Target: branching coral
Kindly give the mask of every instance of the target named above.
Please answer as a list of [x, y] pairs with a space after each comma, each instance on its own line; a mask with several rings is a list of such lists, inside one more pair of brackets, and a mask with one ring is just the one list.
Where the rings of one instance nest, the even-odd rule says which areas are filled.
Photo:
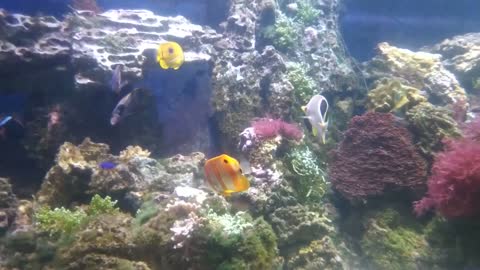
[[404, 113], [417, 104], [427, 101], [426, 97], [420, 94], [420, 90], [416, 88], [404, 85], [399, 81], [394, 79], [385, 79], [377, 83], [377, 86], [368, 93], [368, 102], [367, 107], [371, 110], [382, 112], [387, 112], [400, 111]]
[[305, 145], [303, 145], [292, 149], [287, 155], [286, 161], [288, 166], [294, 174], [292, 181], [292, 184], [303, 199], [311, 201], [318, 201], [325, 195], [327, 188], [326, 173], [320, 168], [318, 160], [313, 152]]
[[419, 215], [423, 214], [430, 209], [434, 208], [439, 211], [441, 215], [448, 218], [477, 216], [480, 215], [480, 166], [480, 142], [469, 139], [461, 139], [447, 142], [445, 151], [437, 155], [434, 162], [431, 175], [428, 182], [428, 191], [427, 196], [420, 201], [415, 203], [414, 211]]
[[329, 164], [329, 174], [333, 187], [349, 200], [365, 199], [371, 196], [382, 195], [388, 190], [411, 189], [417, 189], [423, 185], [426, 177], [426, 166], [425, 162], [416, 151], [408, 130], [396, 123], [393, 114], [371, 112], [364, 115], [354, 117], [350, 123], [344, 139], [332, 154], [333, 161]]
[[297, 43], [299, 38], [296, 24], [293, 20], [282, 14], [277, 17], [275, 24], [266, 28], [264, 32], [265, 37], [272, 40], [273, 44], [279, 49], [283, 50], [287, 50]]
[[460, 136], [460, 130], [458, 129], [456, 121], [451, 117], [452, 112], [447, 109], [435, 106], [426, 102], [416, 106], [408, 111], [406, 115], [407, 120], [411, 126], [418, 141], [418, 145], [422, 152], [429, 156], [438, 151], [442, 149], [442, 140], [445, 138], [452, 137], [451, 138]]

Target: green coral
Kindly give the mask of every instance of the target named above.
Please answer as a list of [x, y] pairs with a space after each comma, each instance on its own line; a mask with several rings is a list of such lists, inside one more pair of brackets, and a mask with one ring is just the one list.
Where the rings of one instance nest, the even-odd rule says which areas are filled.
[[277, 17], [275, 24], [267, 27], [264, 29], [263, 33], [266, 38], [271, 40], [274, 46], [281, 50], [287, 50], [293, 47], [297, 43], [299, 38], [298, 33], [298, 27], [296, 23], [290, 18], [282, 14]]
[[159, 212], [159, 209], [156, 203], [152, 200], [148, 200], [141, 205], [140, 209], [138, 209], [135, 218], [135, 225], [140, 226], [144, 224], [153, 217]]
[[308, 26], [314, 24], [318, 19], [321, 13], [321, 11], [315, 8], [309, 0], [301, 0], [297, 2], [298, 6], [298, 10], [296, 15], [296, 19], [300, 21], [303, 25]]
[[446, 137], [456, 137], [460, 136], [460, 131], [456, 122], [452, 117], [452, 112], [445, 108], [435, 106], [429, 103], [423, 103], [416, 106], [407, 112], [406, 118], [414, 131], [418, 141], [418, 145], [422, 152], [427, 155], [431, 155], [435, 152], [442, 150], [442, 140]]
[[73, 211], [62, 207], [53, 209], [53, 210], [46, 207], [41, 208], [35, 215], [36, 224], [41, 231], [48, 232], [51, 236], [56, 235], [70, 236], [83, 224], [87, 222], [91, 218], [95, 217], [102, 214], [110, 214], [118, 212], [118, 208], [115, 208], [116, 201], [112, 201], [109, 195], [102, 199], [97, 193], [92, 199], [90, 204], [86, 210], [79, 208]]
[[402, 84], [399, 80], [389, 78], [379, 81], [374, 89], [370, 90], [368, 94], [368, 101], [367, 105], [368, 109], [380, 112], [400, 112], [404, 113], [416, 105], [428, 101], [421, 93], [419, 89]]
[[226, 214], [220, 216], [211, 212], [207, 216], [207, 221], [204, 227], [196, 233], [198, 238], [206, 238], [207, 247], [204, 249], [209, 252], [203, 258], [207, 260], [206, 265], [219, 266], [215, 269], [271, 269], [277, 254], [277, 250], [276, 237], [270, 225], [261, 218], [254, 220], [246, 213], [239, 212], [235, 215]]
[[290, 63], [287, 65], [288, 71], [287, 73], [289, 82], [293, 85], [294, 89], [295, 96], [298, 104], [302, 106], [307, 104], [310, 99], [315, 93], [315, 81], [307, 74], [308, 68], [306, 65], [297, 63]]
[[319, 162], [317, 158], [307, 145], [301, 145], [291, 149], [286, 158], [287, 165], [294, 175], [292, 181], [295, 189], [305, 201], [310, 201], [317, 202], [321, 200], [327, 191], [328, 185], [326, 178], [326, 174], [319, 165]]

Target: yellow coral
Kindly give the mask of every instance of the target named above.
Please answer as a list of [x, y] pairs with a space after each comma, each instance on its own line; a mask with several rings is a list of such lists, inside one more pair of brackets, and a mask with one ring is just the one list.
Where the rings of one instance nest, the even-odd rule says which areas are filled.
[[368, 93], [368, 103], [367, 105], [368, 109], [380, 112], [387, 112], [400, 111], [405, 112], [414, 106], [420, 103], [426, 102], [428, 100], [421, 93], [419, 89], [404, 85], [400, 81], [393, 79], [384, 79], [377, 84], [377, 86]]
[[140, 146], [128, 146], [125, 150], [121, 151], [119, 157], [121, 161], [127, 162], [131, 159], [135, 157], [149, 157], [151, 153], [150, 152], [150, 151], [142, 149]]

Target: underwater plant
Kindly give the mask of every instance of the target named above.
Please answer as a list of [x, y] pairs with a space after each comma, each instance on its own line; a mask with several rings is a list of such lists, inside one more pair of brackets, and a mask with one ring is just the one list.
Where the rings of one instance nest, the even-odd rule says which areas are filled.
[[441, 215], [447, 218], [464, 217], [474, 217], [480, 215], [480, 195], [480, 168], [478, 165], [480, 161], [480, 142], [465, 137], [464, 139], [452, 140], [447, 141], [445, 146], [446, 150], [438, 154], [435, 158], [432, 169], [432, 173], [428, 181], [428, 191], [426, 196], [422, 199], [414, 203], [414, 210], [417, 215], [422, 215], [432, 208], [436, 209]]
[[80, 226], [92, 218], [102, 214], [112, 214], [118, 212], [118, 208], [114, 207], [117, 201], [112, 201], [109, 196], [102, 198], [97, 194], [93, 196], [93, 197], [87, 209], [85, 210], [79, 208], [73, 211], [65, 208], [64, 207], [52, 209], [45, 207], [41, 208], [35, 215], [36, 224], [41, 231], [47, 232], [52, 236], [56, 235], [59, 236], [63, 235], [68, 236], [75, 232]]
[[397, 124], [395, 118], [392, 114], [370, 112], [363, 115], [354, 117], [350, 122], [342, 140], [337, 149], [332, 152], [332, 161], [329, 165], [329, 176], [333, 187], [345, 197], [351, 201], [381, 195], [388, 191], [407, 189], [405, 190], [417, 189], [423, 186], [427, 175], [426, 161], [417, 153], [410, 134], [407, 129]]
[[310, 99], [315, 93], [315, 81], [307, 74], [308, 68], [306, 65], [297, 63], [289, 63], [287, 66], [287, 71], [288, 79], [293, 86], [296, 99], [298, 104], [302, 106], [307, 104]]
[[280, 14], [276, 19], [276, 21], [274, 25], [269, 26], [264, 29], [263, 33], [266, 38], [271, 40], [274, 46], [280, 50], [287, 50], [297, 43], [299, 38], [297, 28], [298, 28], [294, 21], [288, 17], [282, 14]]
[[297, 2], [298, 6], [297, 14], [296, 15], [296, 19], [301, 22], [304, 26], [308, 26], [314, 24], [316, 20], [318, 20], [319, 15], [321, 14], [320, 10], [316, 9], [309, 0], [301, 0]]
[[294, 148], [287, 154], [286, 159], [288, 167], [294, 174], [293, 185], [297, 191], [304, 200], [318, 202], [326, 193], [328, 187], [328, 183], [326, 179], [326, 174], [319, 165], [319, 162], [317, 158], [307, 145], [303, 145]]

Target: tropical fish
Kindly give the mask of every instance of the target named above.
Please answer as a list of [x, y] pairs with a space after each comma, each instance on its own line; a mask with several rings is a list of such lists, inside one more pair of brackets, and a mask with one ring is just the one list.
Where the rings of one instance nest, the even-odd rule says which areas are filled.
[[119, 123], [123, 119], [140, 111], [144, 109], [149, 98], [146, 90], [141, 88], [135, 88], [134, 90], [122, 98], [118, 103], [112, 112], [112, 115], [110, 121], [111, 125], [115, 125]]
[[118, 165], [117, 163], [110, 161], [104, 161], [99, 164], [99, 167], [104, 170], [110, 170], [115, 169]]
[[206, 182], [212, 190], [225, 196], [230, 196], [232, 193], [244, 191], [248, 189], [250, 185], [248, 180], [243, 174], [242, 170], [238, 161], [235, 159], [225, 154], [223, 154], [216, 157], [210, 159], [206, 161], [204, 169], [205, 172]]
[[321, 139], [321, 143], [325, 144], [326, 139], [326, 135], [328, 127], [327, 115], [328, 109], [328, 101], [324, 96], [320, 95], [314, 95], [310, 100], [306, 106], [302, 107], [306, 115], [304, 118], [308, 119], [312, 127], [312, 132], [315, 137], [319, 137]]
[[184, 55], [182, 47], [178, 43], [174, 42], [166, 42], [159, 45], [157, 52], [157, 61], [163, 69], [167, 69], [172, 68], [175, 70], [179, 69], [184, 62]]

